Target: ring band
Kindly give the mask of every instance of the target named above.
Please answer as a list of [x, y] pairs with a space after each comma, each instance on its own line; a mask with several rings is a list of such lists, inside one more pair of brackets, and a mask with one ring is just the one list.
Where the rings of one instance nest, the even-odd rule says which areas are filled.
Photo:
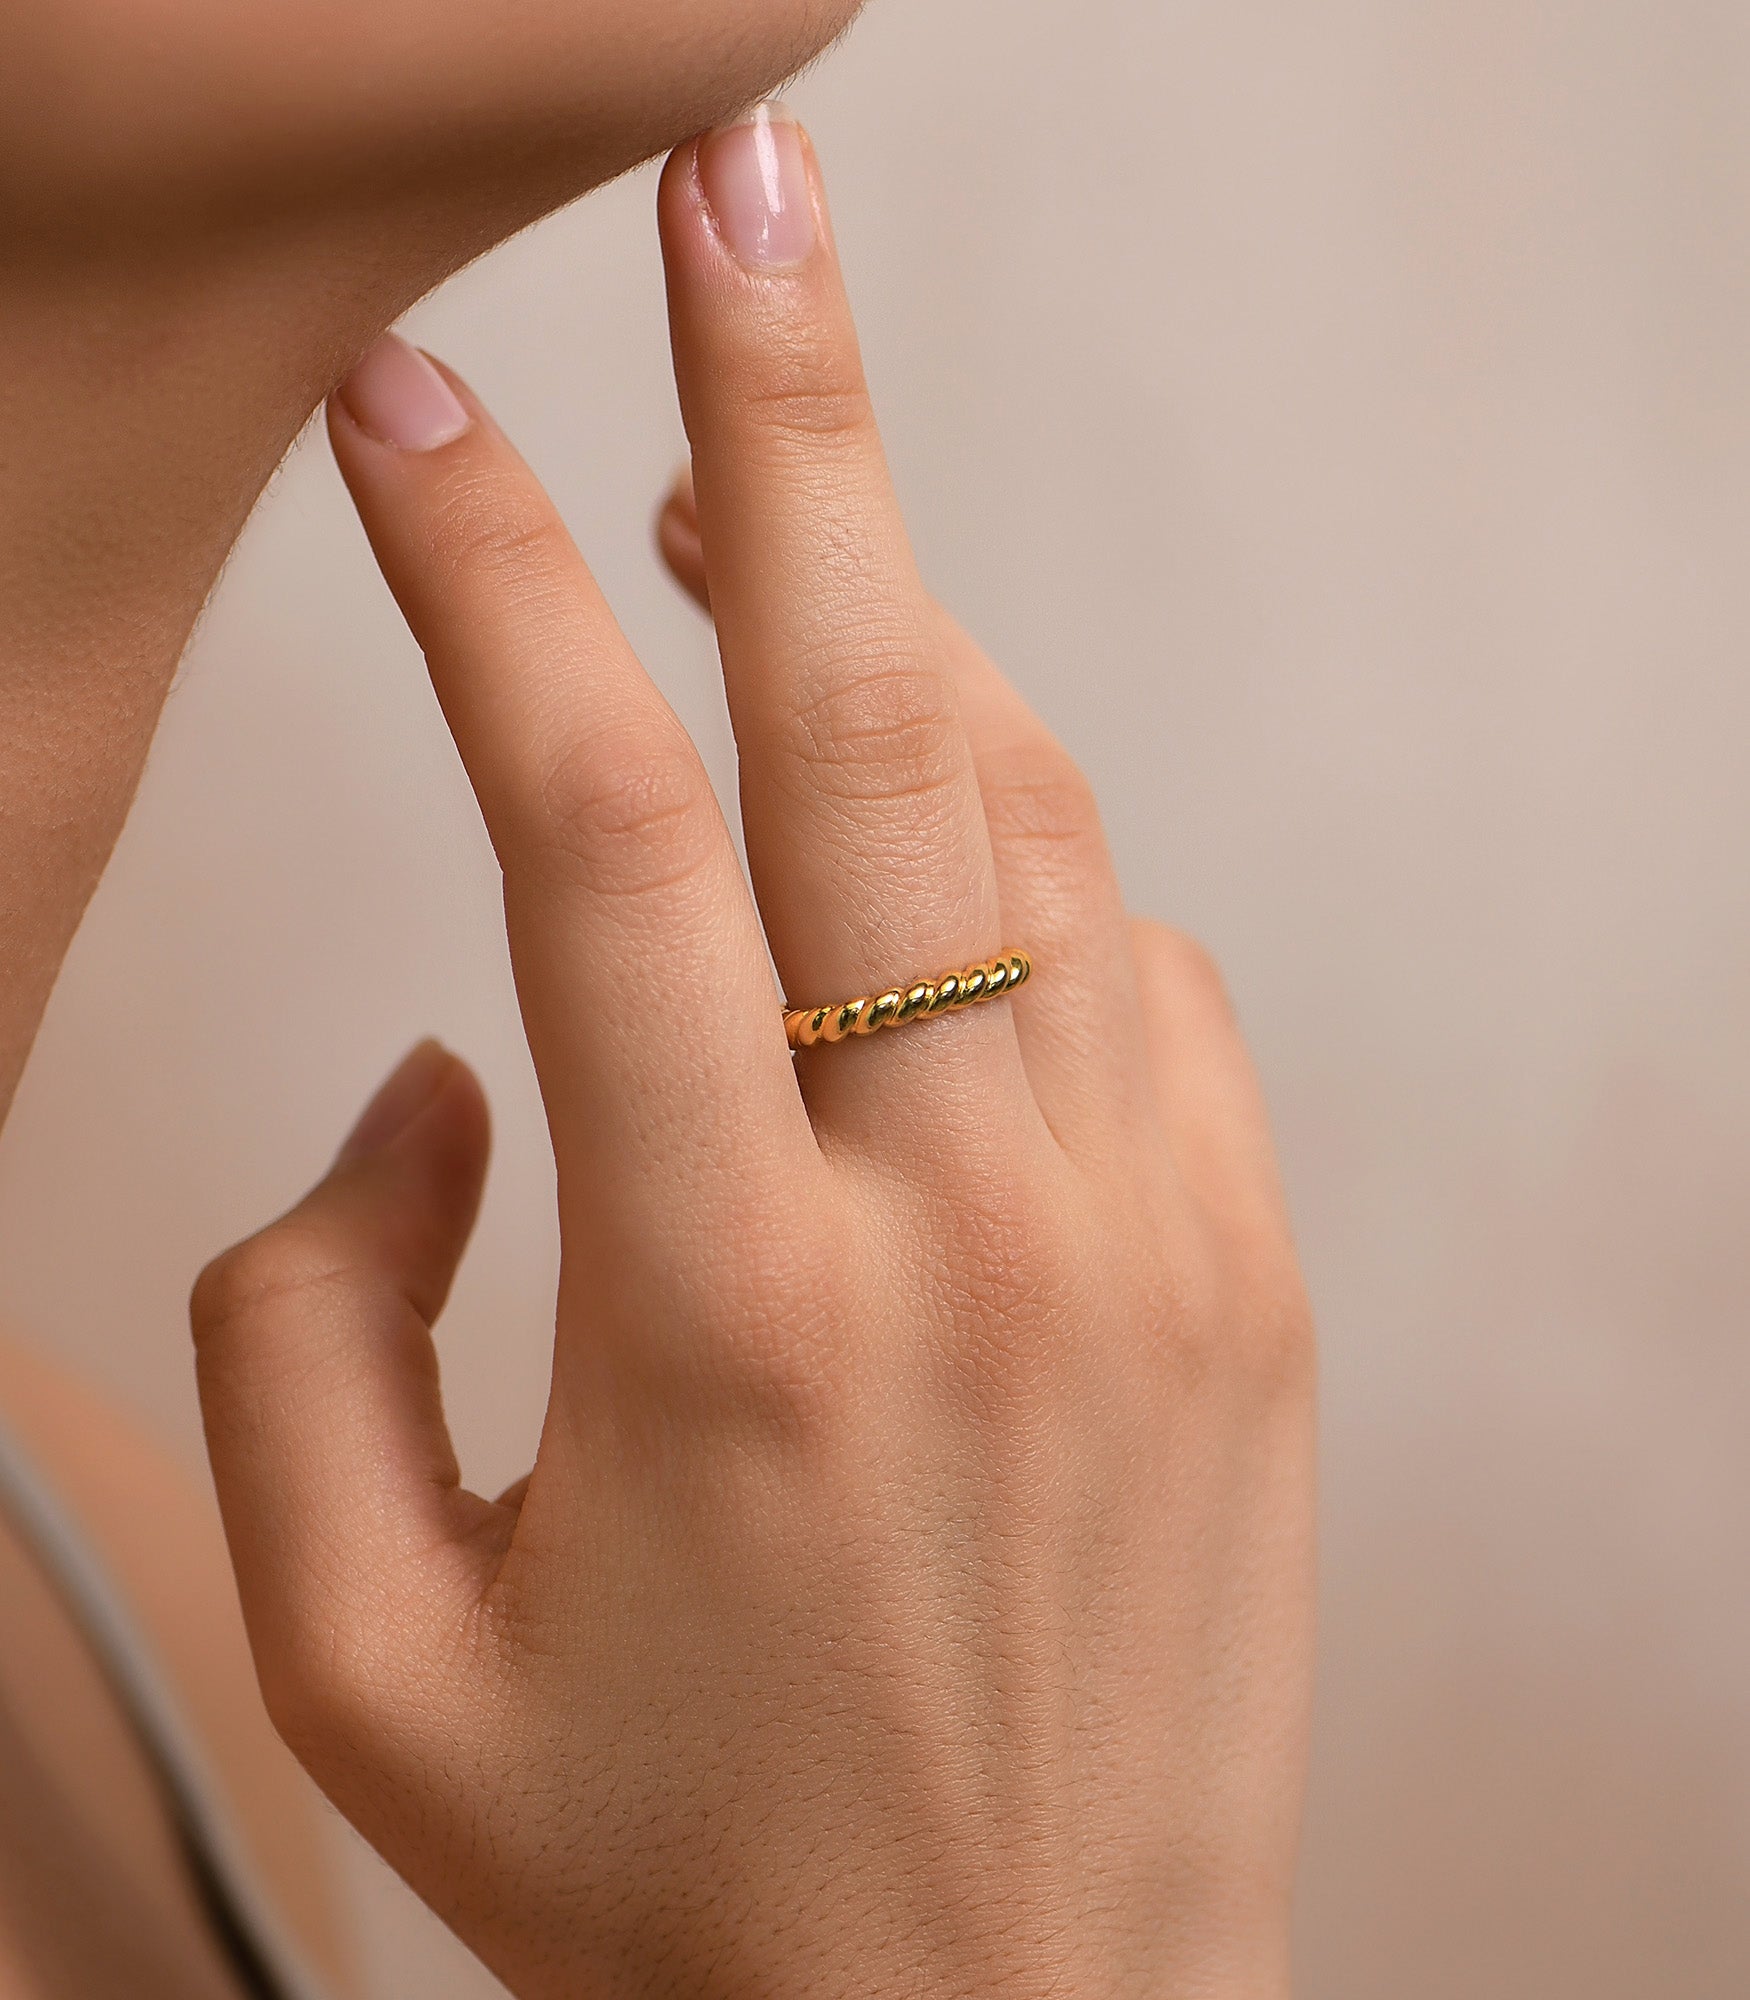
[[1023, 985], [1033, 973], [1029, 954], [1015, 950], [956, 972], [877, 994], [811, 1009], [788, 1010], [784, 1017], [786, 1036], [792, 1050], [864, 1036], [995, 999]]

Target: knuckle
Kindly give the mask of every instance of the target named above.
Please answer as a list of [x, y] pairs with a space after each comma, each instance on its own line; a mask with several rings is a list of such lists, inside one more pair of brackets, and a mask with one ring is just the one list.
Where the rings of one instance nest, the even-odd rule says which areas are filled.
[[988, 1170], [980, 1188], [958, 1201], [954, 1220], [956, 1261], [969, 1298], [1002, 1318], [1011, 1320], [1035, 1308], [1042, 1292], [1054, 1289], [1050, 1275], [1067, 1261], [1062, 1254], [1063, 1217], [1055, 1196], [1015, 1175], [991, 1178]]
[[1013, 1172], [982, 1171], [977, 1186], [956, 1194], [952, 1233], [943, 1255], [958, 1347], [967, 1352], [975, 1376], [1005, 1400], [1049, 1409], [1066, 1371], [1080, 1365], [1080, 1332], [1100, 1322], [1097, 1300], [1089, 1294], [1086, 1258], [1077, 1250], [1079, 1208], [1054, 1176], [1018, 1162]]
[[197, 1342], [235, 1321], [242, 1310], [240, 1302], [249, 1296], [254, 1288], [246, 1276], [251, 1245], [239, 1245], [211, 1260], [199, 1274], [191, 1293], [190, 1316]]
[[1255, 1284], [1240, 1314], [1234, 1340], [1238, 1361], [1250, 1378], [1270, 1393], [1307, 1401], [1315, 1393], [1318, 1360], [1316, 1327], [1308, 1295], [1296, 1271], [1290, 1268]]
[[522, 584], [555, 568], [569, 547], [564, 528], [544, 501], [532, 495], [509, 494], [497, 488], [486, 490], [478, 479], [463, 474], [450, 489], [427, 527], [428, 553], [441, 574]]
[[1198, 1226], [1188, 1225], [1172, 1242], [1168, 1255], [1160, 1261], [1144, 1315], [1178, 1383], [1259, 1404], [1312, 1395], [1316, 1374], [1316, 1340], [1310, 1304], [1291, 1255], [1260, 1255], [1255, 1247], [1239, 1251]]
[[813, 337], [801, 336], [761, 350], [753, 377], [739, 399], [749, 421], [761, 434], [781, 445], [792, 444], [813, 452], [833, 445], [862, 442], [873, 435], [875, 427], [872, 404], [860, 366], [822, 333]]
[[258, 1675], [264, 1707], [278, 1735], [312, 1772], [323, 1772], [367, 1749], [375, 1756], [381, 1752], [379, 1720], [397, 1715], [390, 1674], [372, 1646], [359, 1640], [351, 1625], [331, 1617], [322, 1623], [312, 1622], [283, 1635], [281, 1643], [259, 1652]]
[[198, 1341], [204, 1341], [243, 1322], [252, 1321], [341, 1281], [348, 1275], [315, 1233], [288, 1220], [220, 1254], [199, 1275], [191, 1299], [191, 1317]]
[[793, 712], [786, 735], [794, 761], [805, 771], [810, 788], [848, 804], [868, 804], [888, 800], [915, 800], [950, 788], [960, 773], [961, 725], [948, 688], [939, 674], [906, 658], [862, 663], [856, 670], [834, 674]]
[[609, 896], [641, 896], [674, 887], [698, 871], [713, 848], [718, 814], [710, 782], [694, 747], [677, 726], [660, 731], [622, 729], [576, 739], [548, 759], [538, 790], [538, 845], [570, 865], [584, 867], [591, 887]]
[[322, 1673], [320, 1662], [311, 1658], [309, 1648], [281, 1645], [263, 1651], [257, 1662], [257, 1675], [264, 1707], [272, 1726], [300, 1762], [317, 1770], [350, 1738], [361, 1733], [362, 1715], [352, 1704], [341, 1699], [337, 1687]]
[[1008, 845], [1080, 853], [1104, 848], [1104, 829], [1093, 787], [1070, 757], [1053, 746], [1019, 751], [987, 768], [982, 786], [993, 837]]
[[872, 406], [866, 390], [852, 379], [798, 369], [792, 374], [761, 384], [749, 392], [745, 400], [750, 416], [764, 434], [781, 445], [795, 445], [812, 450], [861, 441], [874, 428]]
[[1133, 949], [1140, 979], [1165, 991], [1203, 1002], [1222, 1017], [1232, 1020], [1235, 1011], [1225, 978], [1214, 955], [1199, 941], [1183, 932], [1149, 918], [1132, 919]]
[[1232, 1315], [1227, 1289], [1212, 1248], [1197, 1230], [1187, 1226], [1163, 1252], [1157, 1247], [1142, 1286], [1139, 1318], [1173, 1382], [1182, 1390], [1195, 1390], [1224, 1374], [1233, 1358]]
[[837, 1251], [789, 1228], [751, 1229], [738, 1244], [732, 1264], [719, 1268], [713, 1287], [708, 1368], [717, 1392], [729, 1391], [731, 1404], [752, 1415], [763, 1427], [791, 1437], [814, 1432], [850, 1362], [845, 1331], [857, 1324], [859, 1315], [850, 1275]]

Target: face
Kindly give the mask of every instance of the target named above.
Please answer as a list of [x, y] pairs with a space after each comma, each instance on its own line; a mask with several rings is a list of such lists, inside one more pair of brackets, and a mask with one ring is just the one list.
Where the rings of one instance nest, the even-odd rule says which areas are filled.
[[72, 243], [84, 235], [167, 236], [223, 220], [252, 225], [268, 211], [347, 205], [512, 182], [524, 193], [545, 172], [558, 195], [610, 176], [766, 93], [838, 35], [862, 0], [278, 0], [271, 7], [228, 0], [37, 0], [0, 26], [0, 232]]

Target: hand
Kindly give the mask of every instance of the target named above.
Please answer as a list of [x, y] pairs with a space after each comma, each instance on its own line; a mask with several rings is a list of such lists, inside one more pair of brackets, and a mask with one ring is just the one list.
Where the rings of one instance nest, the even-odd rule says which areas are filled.
[[[533, 1472], [496, 1503], [461, 1489], [428, 1340], [472, 1221], [486, 1154], [486, 1113], [469, 1072], [428, 1044], [386, 1085], [327, 1178], [292, 1214], [214, 1264], [194, 1298], [201, 1388], [217, 1484], [269, 1711], [337, 1805], [519, 1995], [1283, 1995], [1310, 1653], [1312, 1343], [1258, 1092], [1218, 978], [1199, 949], [1153, 924], [1127, 924], [1089, 790], [1053, 739], [920, 585], [883, 464], [810, 149], [782, 120], [715, 134], [671, 159], [660, 197], [676, 363], [698, 484], [664, 515], [664, 547], [714, 611], [741, 760], [751, 895], [697, 755], [625, 643], [543, 493], [466, 389], [397, 343], [376, 351], [332, 408], [333, 443], [388, 580], [420, 641], [500, 856], [519, 994], [557, 1152], [563, 1251], [551, 1404]], [[1024, 946], [1036, 973], [1013, 997], [791, 1055], [768, 959], [797, 1004], [859, 996]]]

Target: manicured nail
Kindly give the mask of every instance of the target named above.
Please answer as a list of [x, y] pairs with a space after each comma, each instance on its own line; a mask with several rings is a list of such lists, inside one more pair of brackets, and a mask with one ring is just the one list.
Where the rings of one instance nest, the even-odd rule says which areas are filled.
[[741, 263], [754, 270], [783, 270], [802, 264], [816, 247], [816, 224], [802, 130], [780, 99], [759, 104], [738, 123], [712, 131], [700, 140], [698, 158], [701, 185], [724, 242]]
[[395, 334], [386, 334], [361, 360], [335, 393], [354, 422], [378, 441], [409, 452], [427, 452], [453, 441], [469, 427], [470, 415], [440, 373], [422, 352]]
[[386, 1151], [436, 1098], [451, 1075], [454, 1060], [440, 1042], [429, 1038], [416, 1046], [378, 1090], [348, 1137], [337, 1157], [336, 1165], [350, 1164]]

